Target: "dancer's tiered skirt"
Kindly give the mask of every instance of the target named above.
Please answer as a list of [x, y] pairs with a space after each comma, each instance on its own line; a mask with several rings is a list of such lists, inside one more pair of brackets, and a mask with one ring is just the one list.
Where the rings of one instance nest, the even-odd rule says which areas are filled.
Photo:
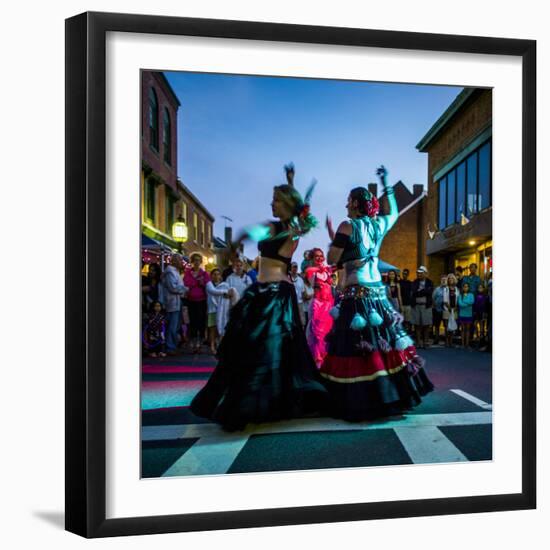
[[417, 353], [413, 342], [402, 326], [402, 316], [397, 312], [388, 298], [385, 288], [381, 283], [354, 286], [347, 288], [337, 310], [332, 310], [336, 320], [328, 337], [328, 354], [321, 367], [320, 373], [330, 394], [330, 415], [350, 421], [357, 421], [402, 413], [419, 404], [422, 396], [433, 390], [433, 385], [425, 373], [423, 360]]
[[229, 430], [242, 429], [249, 423], [258, 423], [327, 412], [328, 395], [307, 344], [301, 324], [294, 286], [287, 281], [269, 283], [256, 283], [249, 287], [231, 311], [226, 330], [218, 350], [218, 364], [207, 383], [192, 401], [190, 409], [195, 415], [211, 419]]

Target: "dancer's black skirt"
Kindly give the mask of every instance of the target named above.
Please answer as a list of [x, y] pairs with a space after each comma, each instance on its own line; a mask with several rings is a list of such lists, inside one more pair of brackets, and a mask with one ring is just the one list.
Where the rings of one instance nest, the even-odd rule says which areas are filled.
[[226, 330], [218, 350], [218, 364], [207, 383], [191, 402], [191, 410], [195, 415], [211, 419], [229, 430], [242, 429], [249, 423], [258, 423], [322, 413], [326, 410], [328, 396], [308, 347], [300, 319], [294, 286], [290, 282], [256, 283], [249, 287], [231, 311]]

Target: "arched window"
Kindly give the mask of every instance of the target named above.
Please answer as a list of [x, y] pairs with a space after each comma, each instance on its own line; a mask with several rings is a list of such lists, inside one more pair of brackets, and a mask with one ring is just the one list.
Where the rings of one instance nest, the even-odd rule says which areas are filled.
[[171, 150], [172, 146], [171, 141], [171, 125], [170, 116], [167, 108], [165, 108], [163, 112], [163, 156], [164, 160], [167, 164], [171, 164]]
[[149, 119], [150, 141], [150, 145], [157, 150], [159, 149], [159, 123], [158, 102], [157, 95], [154, 89], [150, 87], [149, 94]]

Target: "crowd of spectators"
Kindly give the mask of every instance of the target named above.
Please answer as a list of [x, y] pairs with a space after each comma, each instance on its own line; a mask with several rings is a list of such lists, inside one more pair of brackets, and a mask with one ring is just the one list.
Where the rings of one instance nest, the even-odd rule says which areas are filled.
[[[230, 309], [257, 278], [257, 259], [251, 263], [238, 257], [222, 272], [218, 267], [209, 272], [202, 267], [203, 258], [199, 253], [193, 253], [188, 264], [178, 253], [173, 255], [162, 273], [159, 264], [149, 264], [148, 271], [142, 278], [143, 352], [152, 357], [180, 354], [184, 352], [201, 353], [205, 348], [214, 355], [229, 317]], [[434, 345], [491, 351], [492, 297], [492, 276], [483, 282], [477, 272], [477, 264], [471, 263], [466, 275], [461, 267], [456, 267], [453, 273], [442, 275], [437, 285], [429, 278], [427, 269], [423, 266], [418, 267], [415, 278], [411, 280], [409, 270], [389, 270], [383, 277], [389, 298], [395, 309], [402, 314], [406, 328], [415, 336], [417, 347], [426, 348]], [[305, 330], [308, 325], [314, 290], [312, 281], [304, 275], [313, 262], [312, 252], [306, 251], [300, 265], [293, 261], [289, 268], [289, 280], [295, 287], [301, 322]], [[330, 284], [335, 304], [340, 300], [343, 290], [339, 285], [337, 271], [331, 274]]]

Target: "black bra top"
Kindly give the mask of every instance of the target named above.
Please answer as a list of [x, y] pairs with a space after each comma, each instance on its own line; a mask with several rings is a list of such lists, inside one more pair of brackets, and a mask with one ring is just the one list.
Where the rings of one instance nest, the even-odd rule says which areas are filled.
[[289, 234], [283, 233], [284, 227], [281, 221], [276, 221], [271, 223], [273, 223], [275, 230], [275, 235], [271, 237], [258, 242], [258, 249], [262, 257], [274, 259], [282, 262], [288, 265], [291, 263], [291, 258], [280, 255], [279, 250]]

